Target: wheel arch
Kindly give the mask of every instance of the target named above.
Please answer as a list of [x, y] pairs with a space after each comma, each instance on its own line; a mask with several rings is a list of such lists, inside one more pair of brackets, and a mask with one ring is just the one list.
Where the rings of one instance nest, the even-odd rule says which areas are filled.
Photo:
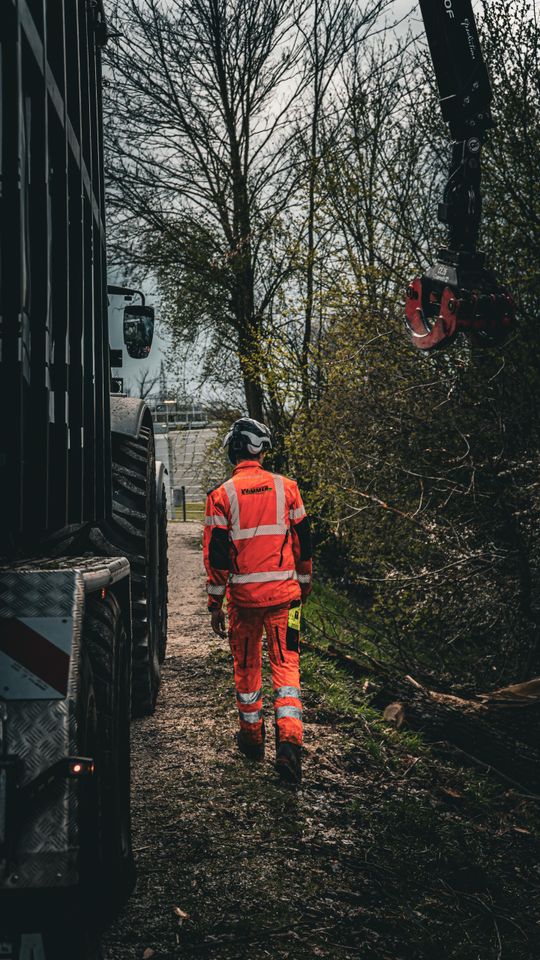
[[140, 435], [141, 428], [146, 427], [150, 429], [153, 435], [153, 423], [150, 409], [143, 399], [116, 395], [112, 394], [110, 398], [111, 414], [111, 432], [137, 439]]

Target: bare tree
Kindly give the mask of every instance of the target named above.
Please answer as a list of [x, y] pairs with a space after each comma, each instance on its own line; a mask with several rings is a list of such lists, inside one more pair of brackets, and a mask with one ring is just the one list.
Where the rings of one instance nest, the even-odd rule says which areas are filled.
[[[304, 402], [309, 403], [310, 387], [309, 369], [314, 307], [315, 259], [317, 242], [315, 220], [321, 197], [319, 182], [321, 136], [325, 119], [325, 108], [330, 94], [335, 91], [335, 80], [344, 59], [353, 47], [357, 57], [365, 52], [366, 43], [382, 14], [392, 6], [393, 0], [376, 0], [361, 6], [354, 0], [314, 0], [311, 8], [312, 18], [308, 29], [304, 35], [310, 77], [309, 122], [300, 133], [307, 159], [306, 263], [305, 274], [305, 318], [301, 352], [302, 390]], [[335, 107], [335, 101], [329, 106], [332, 114]]]
[[337, 133], [328, 121], [321, 153], [325, 216], [333, 227], [325, 259], [342, 265], [334, 286], [333, 316], [327, 316], [321, 353], [322, 387], [317, 403], [297, 417], [290, 445], [296, 471], [309, 481], [310, 509], [318, 515], [323, 548], [333, 577], [338, 573], [385, 621], [385, 630], [415, 662], [467, 682], [503, 683], [538, 675], [540, 664], [539, 524], [540, 494], [538, 395], [539, 375], [538, 324], [525, 322], [538, 314], [540, 193], [534, 175], [540, 154], [540, 116], [533, 88], [538, 86], [539, 32], [531, 3], [487, 0], [480, 24], [486, 35], [485, 50], [494, 88], [497, 128], [491, 132], [485, 153], [483, 242], [511, 288], [520, 294], [520, 323], [502, 347], [480, 352], [457, 342], [452, 352], [421, 357], [409, 347], [402, 324], [402, 291], [414, 268], [430, 262], [441, 231], [434, 216], [448, 145], [433, 84], [427, 82], [422, 55], [405, 63], [375, 49], [373, 62], [354, 62], [355, 49], [344, 66], [345, 112], [336, 119]]
[[134, 377], [135, 395], [142, 399], [146, 399], [152, 392], [152, 391], [159, 381], [159, 375], [151, 375], [149, 370], [146, 368], [141, 368]]
[[275, 288], [288, 266], [280, 257], [273, 261], [273, 276], [260, 277], [262, 250], [276, 221], [285, 209], [296, 182], [288, 150], [292, 136], [288, 121], [308, 79], [302, 59], [303, 41], [295, 23], [304, 14], [297, 0], [237, 0], [232, 4], [213, 0], [118, 0], [115, 19], [121, 35], [110, 56], [109, 147], [111, 201], [124, 219], [124, 238], [137, 223], [138, 256], [177, 288], [183, 311], [175, 314], [191, 337], [197, 327], [217, 328], [220, 345], [237, 353], [249, 413], [262, 419], [263, 403], [259, 351], [262, 317]]
[[298, 237], [291, 237], [290, 226], [299, 207], [304, 207], [307, 191], [307, 235], [305, 324], [298, 330], [305, 396], [313, 310], [313, 263], [319, 128], [326, 97], [341, 59], [355, 37], [364, 40], [392, 0], [269, 0], [117, 0], [114, 18], [120, 37], [109, 54], [108, 143], [110, 203], [117, 211], [116, 225], [124, 263], [126, 244], [132, 257], [156, 271], [169, 307], [169, 322], [177, 339], [206, 345], [206, 368], [213, 376], [230, 380], [241, 374], [248, 412], [262, 418], [265, 388], [270, 382], [264, 334], [275, 296], [297, 269]]
[[324, 125], [322, 136], [324, 140], [322, 177], [327, 216], [332, 226], [336, 257], [354, 281], [361, 304], [373, 314], [394, 313], [396, 304], [401, 314], [402, 290], [410, 272], [429, 259], [429, 245], [433, 242], [436, 201], [434, 190], [439, 178], [439, 168], [432, 156], [430, 143], [426, 140], [419, 143], [414, 118], [414, 107], [423, 78], [415, 68], [415, 57], [408, 53], [409, 37], [391, 43], [385, 35], [367, 50], [355, 38], [349, 54], [342, 63], [342, 109]]

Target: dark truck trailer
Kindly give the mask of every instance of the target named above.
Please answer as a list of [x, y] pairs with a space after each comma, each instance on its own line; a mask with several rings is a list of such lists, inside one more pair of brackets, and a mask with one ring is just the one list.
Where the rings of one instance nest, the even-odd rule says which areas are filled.
[[[111, 393], [108, 323], [101, 95], [101, 49], [108, 34], [101, 0], [1, 0], [0, 11], [0, 393], [2, 416], [0, 457], [0, 957], [84, 957], [85, 931], [99, 924], [131, 890], [134, 882], [129, 803], [129, 724], [131, 713], [151, 713], [155, 706], [166, 639], [166, 510], [163, 466], [155, 461], [152, 417], [144, 402]], [[139, 356], [149, 352], [153, 322], [151, 308], [126, 308], [126, 347], [136, 326]]]

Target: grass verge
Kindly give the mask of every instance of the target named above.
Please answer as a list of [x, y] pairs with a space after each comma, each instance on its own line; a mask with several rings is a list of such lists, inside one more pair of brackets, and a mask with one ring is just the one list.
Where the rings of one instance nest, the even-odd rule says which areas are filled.
[[[449, 751], [430, 747], [421, 734], [385, 723], [364, 692], [368, 678], [356, 677], [311, 649], [302, 656], [306, 720], [340, 729], [346, 744], [342, 769], [345, 775], [363, 774], [363, 790], [349, 801], [341, 816], [351, 837], [358, 837], [362, 850], [348, 860], [367, 896], [364, 906], [365, 920], [376, 933], [376, 941], [360, 955], [399, 958], [466, 960], [534, 960], [540, 956], [540, 912], [531, 911], [531, 900], [540, 906], [539, 809], [535, 799], [505, 786], [492, 777], [460, 763]], [[326, 652], [335, 643], [373, 655], [377, 653], [372, 634], [351, 602], [332, 587], [317, 586], [305, 609], [304, 636]], [[370, 899], [374, 888], [377, 892], [377, 905]]]

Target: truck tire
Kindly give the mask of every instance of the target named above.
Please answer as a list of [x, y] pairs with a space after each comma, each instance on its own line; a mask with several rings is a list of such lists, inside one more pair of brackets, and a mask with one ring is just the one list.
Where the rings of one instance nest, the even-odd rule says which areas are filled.
[[167, 523], [167, 499], [165, 486], [163, 483], [161, 491], [158, 491], [158, 555], [159, 559], [158, 570], [158, 613], [159, 635], [158, 653], [160, 665], [164, 660], [166, 655], [168, 616], [168, 546]]
[[81, 883], [83, 899], [97, 923], [106, 922], [131, 893], [135, 882], [135, 871], [131, 838], [130, 791], [131, 654], [119, 604], [112, 592], [103, 596], [93, 595], [87, 598], [83, 629], [83, 655], [87, 657], [90, 666], [89, 679], [84, 681], [82, 671], [79, 692], [80, 707], [90, 719], [81, 724], [80, 750], [95, 758], [96, 772], [88, 784], [81, 783], [80, 805]]
[[126, 556], [130, 563], [131, 579], [133, 650], [132, 667], [132, 710], [134, 716], [150, 715], [154, 711], [160, 684], [158, 590], [157, 564], [158, 556], [158, 536], [155, 488], [155, 461], [153, 437], [150, 428], [142, 427], [137, 438], [112, 433], [113, 511], [112, 519], [101, 524], [99, 533], [92, 532], [94, 547], [111, 555]]

